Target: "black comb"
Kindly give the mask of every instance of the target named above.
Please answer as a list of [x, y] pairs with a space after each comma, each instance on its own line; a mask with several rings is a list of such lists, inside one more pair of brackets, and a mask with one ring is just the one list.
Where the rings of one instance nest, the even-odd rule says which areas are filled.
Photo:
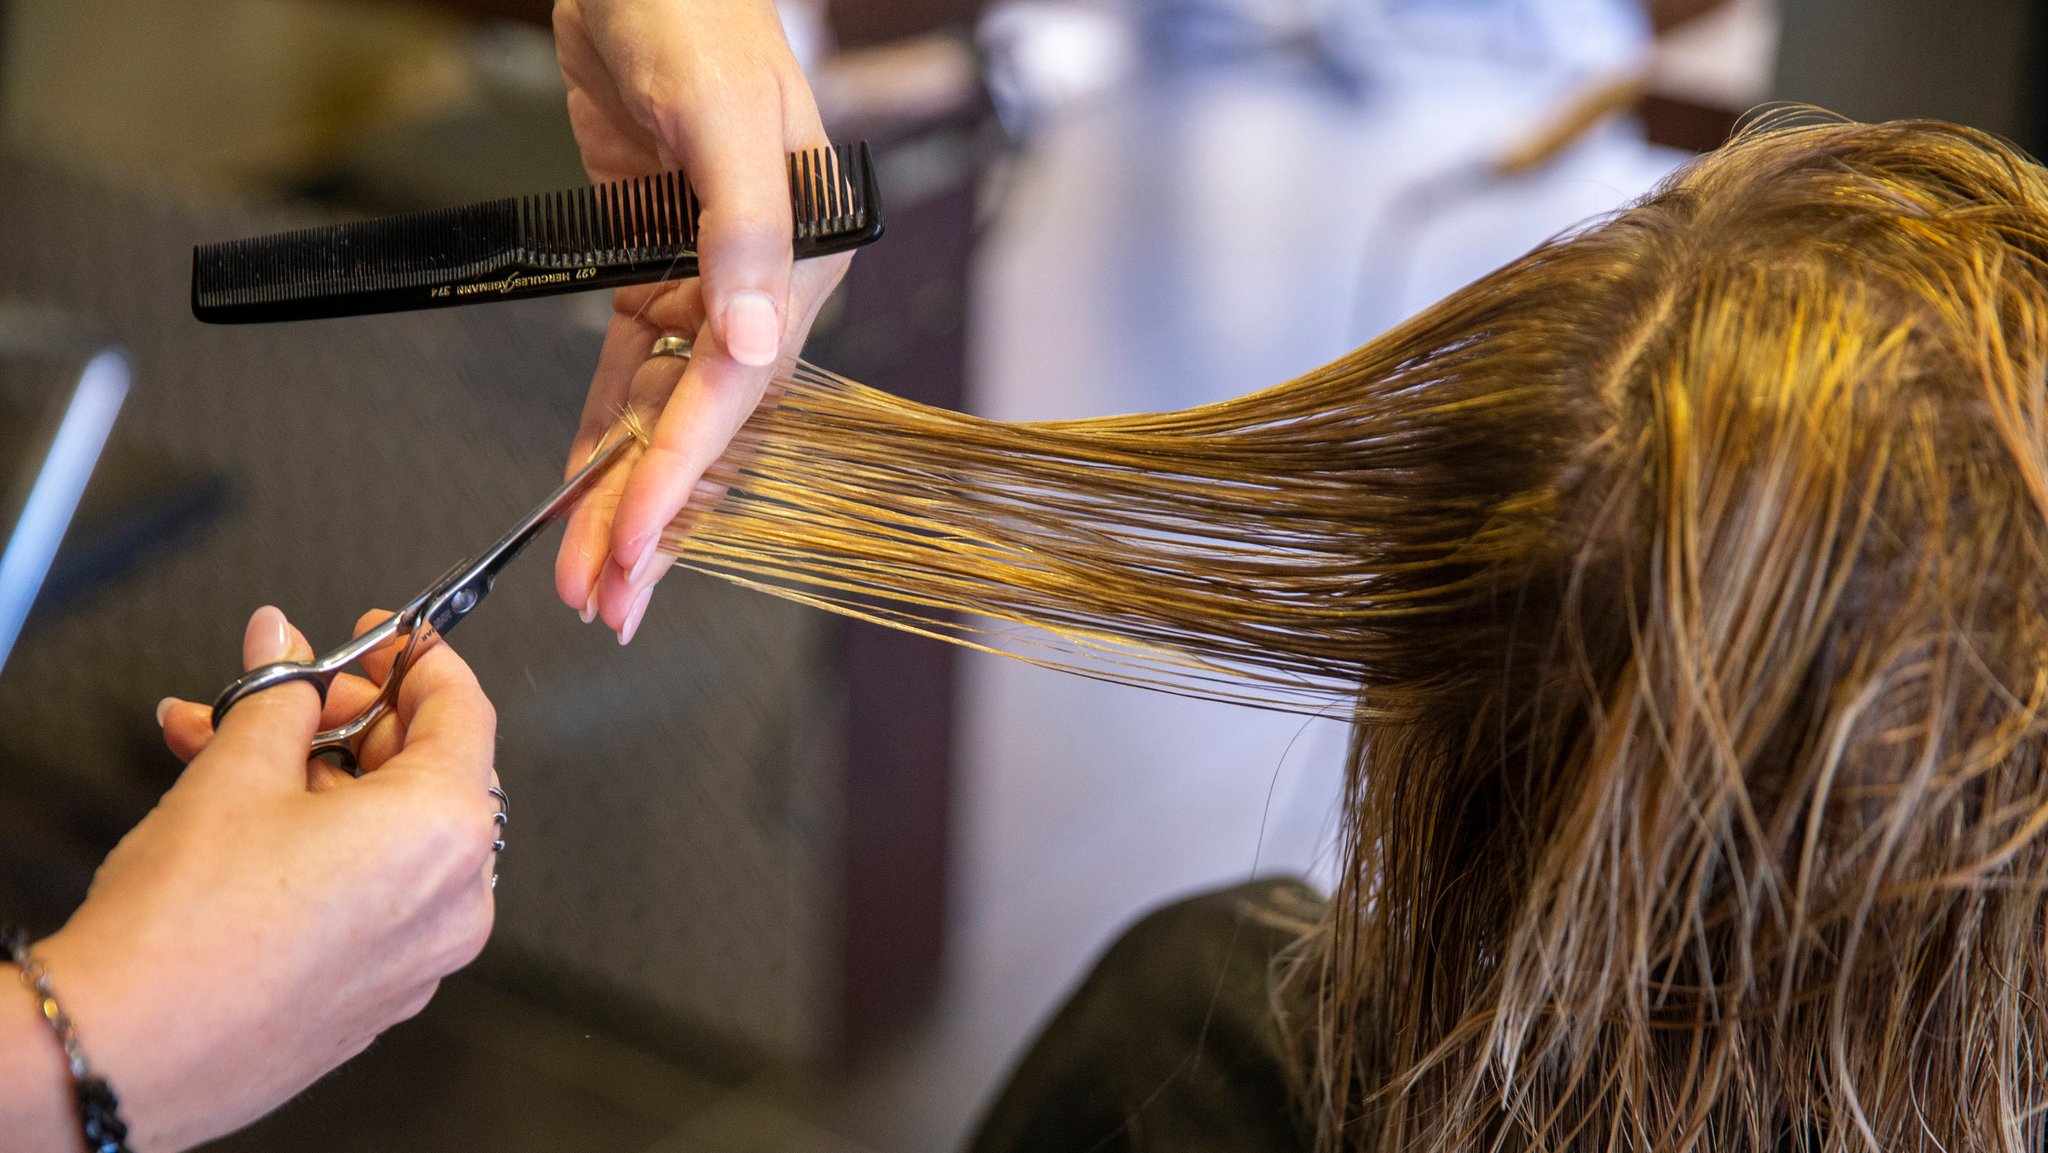
[[[192, 308], [197, 319], [214, 323], [268, 322], [412, 310], [596, 289], [695, 276], [699, 202], [682, 173], [670, 172], [596, 186], [199, 246], [194, 249]], [[871, 242], [883, 232], [880, 205], [870, 149], [863, 143], [795, 152], [788, 160], [796, 259], [843, 251]]]

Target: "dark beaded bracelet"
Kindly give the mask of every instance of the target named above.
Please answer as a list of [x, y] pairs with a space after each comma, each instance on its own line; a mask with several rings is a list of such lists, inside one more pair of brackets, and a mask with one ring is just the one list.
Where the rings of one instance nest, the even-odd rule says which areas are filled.
[[118, 1099], [106, 1079], [94, 1075], [79, 1045], [73, 1023], [57, 1002], [44, 965], [31, 954], [27, 935], [17, 928], [0, 928], [0, 942], [20, 971], [22, 982], [37, 996], [39, 1009], [60, 1042], [73, 1082], [76, 1107], [87, 1153], [132, 1153], [126, 1142], [128, 1128], [119, 1116]]

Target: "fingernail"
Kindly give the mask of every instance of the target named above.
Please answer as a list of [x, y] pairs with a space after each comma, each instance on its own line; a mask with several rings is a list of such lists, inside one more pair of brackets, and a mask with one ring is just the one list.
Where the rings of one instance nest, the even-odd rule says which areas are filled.
[[164, 725], [168, 713], [179, 700], [174, 697], [164, 697], [157, 705], [155, 711], [156, 720], [160, 728]]
[[285, 660], [290, 648], [288, 624], [283, 613], [277, 607], [265, 605], [252, 614], [245, 631], [243, 655], [246, 669]]
[[589, 624], [595, 620], [597, 613], [597, 583], [594, 579], [585, 604], [580, 613], [582, 623]]
[[721, 337], [727, 353], [742, 364], [759, 367], [773, 364], [779, 352], [779, 325], [773, 301], [764, 292], [748, 291], [734, 294], [724, 307]]
[[628, 586], [639, 588], [646, 584], [661, 565], [668, 562], [659, 547], [659, 539], [651, 541], [628, 575]]
[[622, 646], [628, 644], [636, 633], [650, 601], [654, 588], [651, 584], [638, 594], [619, 634], [619, 642]]

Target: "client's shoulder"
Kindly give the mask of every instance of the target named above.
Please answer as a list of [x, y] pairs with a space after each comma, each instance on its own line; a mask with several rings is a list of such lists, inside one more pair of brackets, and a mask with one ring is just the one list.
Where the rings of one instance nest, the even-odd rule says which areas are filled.
[[[1323, 911], [1324, 899], [1299, 879], [1262, 879], [1186, 897], [1156, 908], [1133, 923], [1102, 956], [1082, 990], [1095, 986], [1209, 1017], [1211, 1008], [1256, 1008], [1262, 1021], [1273, 963], [1315, 926]], [[1256, 1006], [1241, 994], [1259, 993]]]
[[1312, 928], [1322, 913], [1322, 899], [1298, 880], [1260, 880], [1175, 901], [1143, 916], [1109, 948], [1020, 1062], [975, 1142], [976, 1153], [1028, 1153], [1089, 1149], [1184, 1153], [1228, 1150], [1249, 1153], [1301, 1148], [1289, 1098], [1287, 1049], [1278, 1021], [1277, 961]]

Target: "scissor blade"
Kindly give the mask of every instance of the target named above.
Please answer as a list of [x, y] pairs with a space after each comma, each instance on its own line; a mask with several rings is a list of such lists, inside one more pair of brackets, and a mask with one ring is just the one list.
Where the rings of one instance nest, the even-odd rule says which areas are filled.
[[430, 625], [445, 635], [490, 592], [497, 576], [546, 527], [566, 512], [635, 441], [631, 436], [621, 434], [618, 440], [599, 450], [584, 467], [574, 474], [494, 544], [437, 582], [440, 592], [425, 606]]

